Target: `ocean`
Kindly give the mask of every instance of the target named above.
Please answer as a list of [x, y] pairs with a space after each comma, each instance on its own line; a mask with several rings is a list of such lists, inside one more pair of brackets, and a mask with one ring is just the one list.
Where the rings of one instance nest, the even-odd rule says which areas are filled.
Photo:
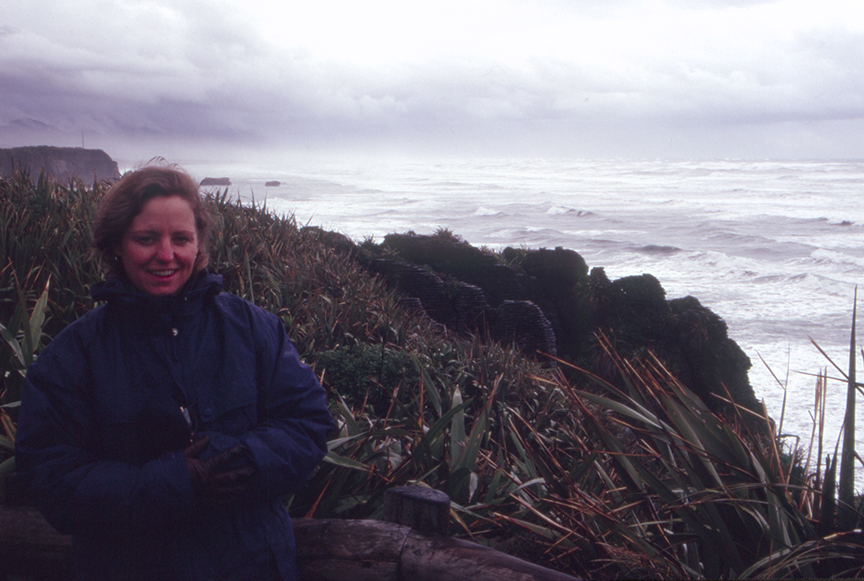
[[[783, 431], [806, 448], [813, 428], [814, 374], [826, 367], [831, 378], [841, 376], [810, 341], [815, 340], [840, 367], [846, 371], [855, 286], [864, 280], [864, 193], [864, 161], [616, 161], [517, 159], [291, 158], [269, 164], [186, 165], [194, 177], [231, 177], [230, 193], [261, 203], [279, 214], [293, 214], [297, 222], [340, 232], [359, 242], [368, 238], [380, 241], [387, 233], [412, 231], [426, 235], [444, 227], [474, 245], [499, 250], [508, 246], [533, 248], [562, 246], [579, 252], [591, 267], [603, 267], [611, 279], [650, 272], [659, 280], [670, 299], [692, 294], [727, 322], [730, 335], [751, 358], [750, 382], [775, 421], [783, 418]], [[826, 451], [833, 451], [845, 410], [845, 382], [829, 381]], [[864, 450], [864, 424], [859, 410], [857, 418], [857, 450]], [[858, 489], [864, 488], [864, 469], [858, 467]], [[280, 181], [279, 187], [265, 187], [267, 180]]]

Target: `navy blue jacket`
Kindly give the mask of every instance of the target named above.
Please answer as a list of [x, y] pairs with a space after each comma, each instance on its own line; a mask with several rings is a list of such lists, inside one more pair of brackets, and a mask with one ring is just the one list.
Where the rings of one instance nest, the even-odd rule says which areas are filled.
[[[300, 362], [279, 318], [237, 297], [221, 292], [221, 276], [200, 272], [185, 293], [177, 297], [153, 297], [129, 289], [115, 278], [94, 286], [93, 299], [107, 302], [69, 326], [46, 347], [28, 371], [19, 419], [16, 446], [17, 470], [48, 521], [61, 533], [74, 535], [77, 579], [252, 580], [296, 577], [293, 529], [280, 497], [302, 487], [326, 451], [326, 437], [333, 424], [323, 390], [313, 372]], [[218, 508], [195, 494], [183, 452], [192, 431], [212, 438], [202, 459], [243, 443], [248, 451], [236, 464], [255, 467], [249, 490], [233, 505]], [[181, 405], [190, 411], [189, 420], [182, 414]]]

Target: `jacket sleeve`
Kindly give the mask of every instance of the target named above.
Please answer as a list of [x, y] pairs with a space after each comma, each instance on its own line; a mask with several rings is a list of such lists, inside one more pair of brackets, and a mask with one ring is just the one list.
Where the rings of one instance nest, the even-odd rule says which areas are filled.
[[279, 319], [268, 313], [264, 318], [257, 318], [254, 330], [258, 352], [258, 425], [239, 438], [247, 447], [257, 470], [252, 485], [269, 496], [281, 495], [297, 491], [307, 482], [317, 464], [327, 452], [327, 437], [335, 425], [327, 405], [325, 392], [312, 370], [300, 361], [296, 350]]
[[87, 391], [88, 371], [85, 355], [73, 333], [62, 333], [48, 346], [28, 371], [24, 386], [16, 442], [16, 466], [23, 483], [49, 522], [61, 533], [94, 536], [110, 535], [119, 530], [136, 530], [146, 534], [163, 530], [176, 522], [190, 518], [198, 508], [182, 449], [168, 453], [139, 467], [119, 461], [104, 460], [98, 453], [96, 416]]

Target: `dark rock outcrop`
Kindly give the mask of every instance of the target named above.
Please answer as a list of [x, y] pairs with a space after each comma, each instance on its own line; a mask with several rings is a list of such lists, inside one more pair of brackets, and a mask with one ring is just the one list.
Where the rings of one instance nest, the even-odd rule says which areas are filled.
[[748, 371], [751, 366], [751, 361], [737, 343], [728, 337], [728, 329], [726, 323], [720, 317], [704, 306], [693, 296], [668, 301], [672, 315], [674, 331], [677, 333], [684, 357], [692, 374], [689, 383], [703, 386], [704, 390], [728, 399], [729, 394], [736, 403], [754, 411], [761, 412], [760, 405], [751, 389], [743, 389], [742, 386], [749, 386]]
[[536, 353], [552, 355], [556, 355], [556, 338], [551, 324], [542, 311], [534, 302], [524, 301], [504, 301], [499, 308], [495, 321], [490, 331], [490, 336], [503, 343], [512, 342], [528, 353]]
[[275, 181], [266, 181], [265, 183], [265, 187], [277, 187], [281, 185], [281, 182], [277, 181], [273, 180]]
[[433, 320], [460, 334], [471, 334], [482, 333], [499, 342], [516, 344], [528, 355], [539, 353], [553, 355], [557, 353], [556, 338], [551, 324], [539, 307], [529, 300], [503, 300], [496, 306], [491, 306], [484, 289], [466, 282], [453, 279], [445, 279], [420, 266], [386, 258], [361, 259], [368, 268], [381, 275], [409, 299], [403, 300], [405, 306], [419, 308]]
[[455, 331], [459, 331], [459, 319], [454, 302], [454, 295], [441, 278], [425, 269], [419, 266], [384, 258], [377, 258], [365, 263], [371, 270], [382, 275], [391, 284], [405, 295], [419, 299], [425, 313], [436, 321]]
[[343, 234], [333, 231], [328, 231], [316, 226], [306, 226], [301, 229], [302, 232], [313, 239], [318, 240], [337, 251], [350, 255], [356, 253], [357, 247], [352, 240]]
[[[381, 275], [407, 297], [405, 303], [420, 308], [430, 317], [458, 334], [481, 333], [504, 343], [514, 343], [530, 355], [541, 353], [555, 355], [612, 380], [618, 375], [614, 366], [597, 343], [597, 332], [604, 333], [618, 352], [630, 359], [645, 358], [649, 349], [676, 376], [715, 410], [725, 409], [718, 395], [755, 411], [761, 411], [747, 376], [751, 361], [730, 337], [724, 321], [692, 296], [668, 301], [664, 288], [650, 273], [610, 281], [602, 268], [590, 269], [578, 252], [562, 248], [531, 250], [504, 249], [500, 257], [473, 247], [446, 231], [430, 237], [411, 234], [389, 234], [380, 246], [351, 250], [366, 267]], [[339, 249], [346, 250], [345, 241], [340, 240]]]
[[34, 179], [43, 174], [60, 182], [68, 182], [76, 178], [85, 181], [95, 180], [101, 182], [114, 180], [120, 177], [117, 163], [101, 150], [79, 148], [44, 146], [31, 146], [6, 149], [0, 149], [0, 177], [9, 178], [15, 170], [25, 170]]

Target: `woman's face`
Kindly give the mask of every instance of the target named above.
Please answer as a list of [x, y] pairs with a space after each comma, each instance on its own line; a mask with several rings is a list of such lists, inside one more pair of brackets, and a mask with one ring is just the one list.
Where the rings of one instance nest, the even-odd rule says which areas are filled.
[[115, 252], [122, 262], [126, 275], [139, 290], [154, 296], [172, 295], [178, 292], [192, 275], [199, 247], [194, 214], [190, 205], [178, 195], [156, 196], [147, 202], [128, 228]]

